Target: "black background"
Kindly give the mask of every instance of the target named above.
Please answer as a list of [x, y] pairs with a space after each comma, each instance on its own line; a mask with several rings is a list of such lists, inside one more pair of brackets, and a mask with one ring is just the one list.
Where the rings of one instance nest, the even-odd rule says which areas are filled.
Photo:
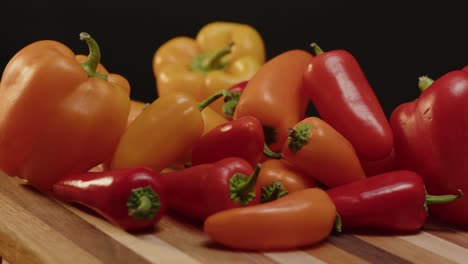
[[103, 4], [78, 2], [69, 7], [61, 7], [43, 2], [26, 3], [18, 2], [22, 7], [3, 7], [0, 19], [0, 68], [2, 72], [9, 59], [20, 49], [31, 42], [43, 39], [54, 39], [67, 45], [77, 53], [87, 53], [87, 46], [79, 40], [79, 33], [86, 30], [100, 43], [103, 64], [110, 72], [122, 74], [128, 79], [132, 87], [131, 98], [148, 102], [157, 98], [155, 82], [151, 66], [152, 57], [157, 48], [172, 37], [183, 35], [193, 37], [203, 25], [215, 21], [225, 21], [246, 23], [257, 29], [265, 42], [268, 59], [290, 49], [298, 48], [308, 50], [310, 42], [316, 42], [325, 50], [346, 49], [356, 57], [380, 101], [387, 116], [400, 103], [414, 99], [418, 96], [417, 79], [421, 74], [436, 78], [451, 70], [458, 69], [468, 64], [468, 9], [456, 7], [423, 8], [419, 7], [353, 8], [352, 4], [337, 6], [321, 4], [313, 1], [165, 1], [143, 2], [135, 0], [117, 4], [112, 2]]

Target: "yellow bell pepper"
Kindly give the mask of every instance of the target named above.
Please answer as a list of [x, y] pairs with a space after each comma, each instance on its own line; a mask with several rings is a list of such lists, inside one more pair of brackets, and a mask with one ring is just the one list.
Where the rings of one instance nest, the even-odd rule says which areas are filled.
[[[171, 39], [158, 48], [154, 54], [152, 67], [157, 86], [157, 92], [159, 96], [176, 91], [182, 92], [192, 95], [196, 100], [200, 100], [220, 90], [228, 88], [242, 81], [249, 80], [265, 61], [265, 46], [260, 34], [252, 27], [246, 24], [227, 22], [212, 22], [201, 28], [195, 38], [181, 36]], [[222, 114], [223, 99], [219, 99], [209, 106], [217, 112]]]

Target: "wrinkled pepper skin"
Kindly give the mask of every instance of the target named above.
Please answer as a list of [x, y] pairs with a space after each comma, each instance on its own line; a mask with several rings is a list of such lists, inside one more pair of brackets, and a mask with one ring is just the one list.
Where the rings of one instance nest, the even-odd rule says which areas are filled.
[[53, 186], [53, 196], [64, 201], [78, 203], [83, 205], [95, 211], [104, 217], [110, 222], [128, 231], [144, 230], [155, 226], [165, 214], [167, 209], [167, 204], [164, 186], [160, 178], [151, 169], [140, 167], [124, 169], [110, 170], [98, 172], [92, 172], [72, 174], [68, 174]]
[[265, 139], [269, 148], [274, 151], [279, 151], [288, 137], [288, 128], [291, 128], [305, 116], [308, 99], [302, 88], [303, 84], [302, 75], [308, 64], [312, 59], [312, 55], [304, 50], [290, 50], [278, 55], [265, 63], [249, 81], [240, 98], [234, 113], [234, 120], [246, 116], [252, 116], [258, 118], [265, 131]]
[[[468, 122], [466, 118], [468, 114], [467, 104], [468, 100], [468, 73], [460, 70], [454, 70], [445, 74], [433, 82], [427, 89], [423, 90], [417, 100], [399, 105], [391, 114], [390, 122], [394, 133], [396, 157], [400, 168], [416, 171], [422, 177], [429, 193], [436, 195], [441, 195], [449, 193], [456, 193], [458, 189], [466, 193], [468, 189]], [[452, 203], [440, 205], [434, 205], [430, 207], [433, 214], [452, 224], [468, 226], [468, 198], [466, 196]]]
[[[387, 118], [374, 92], [360, 66], [352, 54], [344, 50], [336, 50], [324, 52], [314, 45], [317, 54], [310, 62], [304, 74], [304, 81], [305, 89], [313, 104], [319, 113], [320, 117], [348, 139], [355, 149], [359, 159], [364, 161], [363, 166], [368, 162], [374, 162], [388, 158], [391, 154], [393, 146], [393, 135]], [[376, 173], [374, 169], [371, 173]]]
[[[198, 100], [202, 99], [222, 89], [226, 89], [239, 82], [250, 79], [265, 61], [265, 46], [259, 33], [252, 27], [246, 24], [227, 22], [212, 22], [202, 27], [194, 38], [181, 36], [171, 39], [159, 47], [153, 56], [153, 70], [157, 85], [157, 95], [164, 95], [169, 92], [180, 91], [190, 94]], [[197, 66], [191, 67], [198, 58], [212, 52], [219, 52], [220, 56], [204, 56], [206, 66], [201, 68]], [[222, 115], [223, 99], [219, 99], [209, 106]], [[233, 45], [231, 49], [224, 51], [231, 43]]]
[[[428, 215], [427, 204], [432, 202], [435, 197], [426, 195], [426, 191], [422, 177], [413, 171], [401, 170], [397, 170], [370, 177], [366, 179], [337, 187], [328, 189], [327, 192], [333, 201], [340, 216], [342, 221], [342, 232], [346, 232], [356, 230], [374, 231], [390, 233], [397, 233], [416, 232], [420, 230], [425, 223]], [[459, 197], [452, 195], [444, 199], [450, 201]]]
[[130, 110], [129, 85], [124, 77], [103, 72], [103, 66], [99, 66], [100, 52], [97, 43], [85, 32], [79, 35], [87, 42], [91, 53], [86, 63], [87, 71], [80, 63], [81, 58], [76, 56], [68, 47], [57, 41], [45, 40], [32, 43], [26, 46], [13, 56], [4, 70], [0, 86], [0, 165], [0, 169], [12, 176], [16, 176], [26, 179], [30, 185], [44, 192], [50, 192], [53, 184], [66, 174], [72, 172], [84, 172], [109, 159], [126, 127], [128, 114]]
[[204, 223], [204, 232], [214, 241], [230, 248], [246, 250], [284, 250], [313, 245], [325, 239], [333, 229], [336, 216], [336, 209], [332, 201], [324, 190], [317, 188], [309, 188], [286, 195], [270, 202], [252, 206], [227, 210], [214, 214], [207, 218]]
[[192, 165], [215, 162], [227, 157], [238, 157], [245, 160], [254, 166], [259, 162], [263, 154], [264, 144], [264, 138], [262, 126], [258, 120], [253, 117], [247, 116], [242, 118], [230, 121], [214, 128], [206, 134], [201, 137], [193, 146], [191, 158]]
[[331, 126], [323, 120], [317, 117], [307, 117], [294, 125], [293, 129], [283, 147], [282, 156], [294, 166], [300, 169], [320, 182], [328, 187], [334, 187], [360, 180], [366, 178], [356, 153], [351, 143], [342, 135]]
[[[253, 169], [251, 165], [243, 159], [233, 157], [223, 159], [214, 163], [210, 163], [202, 164], [176, 171], [171, 171], [160, 175], [166, 189], [168, 203], [169, 209], [180, 213], [193, 220], [203, 221], [209, 216], [217, 212], [228, 209], [237, 207], [248, 206], [259, 203], [261, 194], [259, 189], [255, 188], [256, 179], [258, 175], [258, 171]], [[249, 177], [253, 174], [253, 178]], [[230, 190], [234, 188], [237, 190]]]

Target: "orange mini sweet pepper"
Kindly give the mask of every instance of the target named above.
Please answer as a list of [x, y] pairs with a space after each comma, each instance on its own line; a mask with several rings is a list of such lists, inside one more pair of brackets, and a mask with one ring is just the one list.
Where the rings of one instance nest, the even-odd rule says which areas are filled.
[[221, 90], [198, 103], [191, 95], [181, 92], [173, 92], [159, 97], [155, 100], [131, 122], [120, 139], [113, 156], [110, 166], [111, 169], [143, 166], [148, 167], [159, 173], [159, 172], [168, 167], [182, 158], [203, 133], [205, 124], [203, 118], [202, 111], [210, 104], [217, 99], [224, 96], [227, 91]]
[[53, 184], [66, 174], [74, 172], [84, 172], [108, 159], [112, 154], [126, 126], [130, 107], [129, 85], [125, 78], [116, 74], [109, 74], [99, 63], [101, 54], [97, 43], [86, 33], [81, 33], [79, 38], [86, 42], [90, 50], [87, 60], [81, 64], [82, 59], [66, 46], [59, 42], [50, 40], [42, 40], [29, 44], [15, 54], [8, 63], [3, 73], [0, 88], [0, 157], [0, 169], [12, 176], [16, 176], [26, 179], [29, 184], [42, 191], [49, 192]]
[[[191, 95], [197, 100], [202, 100], [208, 96], [220, 90], [228, 88], [242, 81], [249, 80], [265, 61], [265, 47], [260, 34], [250, 25], [230, 22], [212, 22], [201, 28], [195, 38], [181, 36], [171, 39], [159, 47], [156, 51], [153, 58], [153, 70], [157, 86], [157, 92], [159, 96], [175, 91], [180, 91]], [[221, 114], [223, 100], [219, 99], [209, 106]]]

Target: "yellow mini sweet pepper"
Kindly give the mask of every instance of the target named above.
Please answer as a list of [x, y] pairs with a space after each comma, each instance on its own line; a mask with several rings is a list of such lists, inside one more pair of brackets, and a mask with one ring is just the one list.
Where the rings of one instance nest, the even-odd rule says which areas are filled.
[[[157, 86], [157, 92], [159, 96], [175, 91], [179, 91], [190, 94], [199, 101], [220, 90], [228, 88], [242, 81], [249, 80], [265, 61], [265, 48], [264, 43], [258, 31], [249, 25], [245, 24], [229, 22], [212, 22], [202, 27], [197, 34], [195, 39], [183, 35], [169, 40], [157, 49], [153, 58], [153, 70]], [[222, 113], [222, 98], [210, 105], [217, 113]]]

